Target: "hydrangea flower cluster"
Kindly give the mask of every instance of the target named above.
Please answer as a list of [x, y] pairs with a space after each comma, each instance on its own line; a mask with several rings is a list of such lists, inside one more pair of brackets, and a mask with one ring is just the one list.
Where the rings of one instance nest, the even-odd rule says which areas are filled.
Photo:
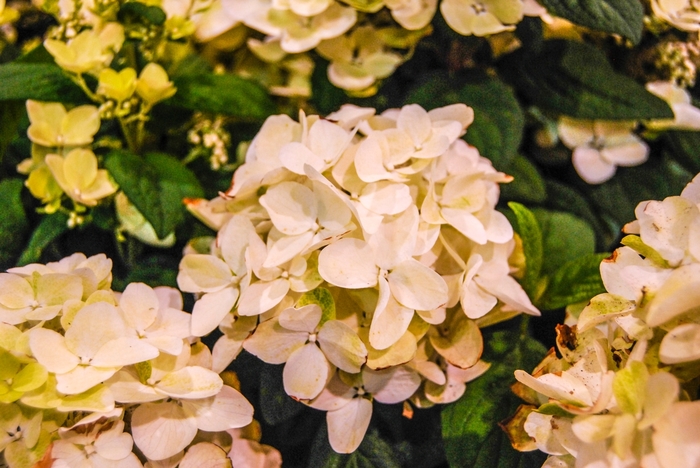
[[644, 201], [635, 208], [636, 220], [625, 227], [624, 245], [599, 266], [607, 292], [593, 298], [568, 325], [559, 325], [557, 343], [561, 359], [552, 350], [532, 374], [516, 370], [516, 392], [531, 404], [522, 406], [508, 426], [515, 446], [521, 450], [539, 449], [551, 455], [545, 466], [571, 467], [590, 466], [651, 466], [680, 468], [698, 466], [700, 459], [697, 449], [700, 439], [696, 422], [700, 414], [700, 403], [697, 399], [697, 378], [700, 373], [700, 295], [698, 287], [700, 280], [700, 176], [696, 176], [680, 195], [657, 201]]
[[[128, 467], [157, 466], [161, 467], [214, 466], [210, 460], [218, 460], [225, 467], [233, 455], [229, 452], [243, 436], [239, 430], [252, 422], [253, 407], [231, 384], [235, 376], [213, 372], [211, 351], [191, 333], [191, 315], [182, 311], [182, 296], [176, 289], [165, 287], [152, 288], [142, 283], [131, 283], [121, 294], [111, 290], [112, 262], [102, 254], [90, 257], [74, 254], [58, 262], [13, 268], [0, 275], [0, 451], [10, 468], [29, 468], [42, 461], [46, 467]], [[238, 456], [248, 453], [257, 457], [256, 441], [238, 442]]]
[[373, 401], [390, 404], [409, 401], [419, 407], [455, 401], [463, 394], [466, 384], [489, 368], [480, 358], [483, 346], [479, 324], [494, 323], [519, 313], [540, 314], [511, 274], [508, 260], [515, 247], [513, 229], [504, 215], [494, 209], [499, 197], [499, 184], [511, 180], [460, 138], [473, 120], [473, 110], [462, 103], [427, 111], [415, 104], [377, 114], [374, 109], [346, 105], [325, 119], [301, 113], [299, 123], [282, 114], [268, 118], [247, 149], [245, 163], [235, 172], [231, 189], [212, 200], [189, 200], [189, 210], [219, 232], [214, 241], [193, 243], [179, 265], [179, 289], [199, 295], [192, 314], [192, 334], [203, 337], [218, 327], [222, 333], [212, 351], [214, 372], [224, 370], [243, 349], [272, 364], [284, 364], [283, 387], [290, 397], [327, 412], [330, 444], [338, 452], [353, 452], [361, 442], [370, 421]]

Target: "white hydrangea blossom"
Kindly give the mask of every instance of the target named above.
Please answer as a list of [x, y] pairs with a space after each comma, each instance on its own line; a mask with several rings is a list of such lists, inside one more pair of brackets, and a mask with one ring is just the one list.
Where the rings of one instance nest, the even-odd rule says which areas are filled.
[[561, 326], [557, 342], [562, 359], [549, 355], [531, 375], [519, 369], [514, 375], [522, 385], [517, 392], [534, 406], [522, 407], [514, 419], [524, 419], [523, 427], [509, 427], [514, 434], [524, 430], [533, 442], [533, 446], [551, 455], [545, 466], [608, 466], [680, 468], [697, 466], [700, 460], [696, 447], [700, 444], [700, 436], [690, 418], [698, 413], [700, 405], [688, 391], [688, 384], [698, 372], [697, 363], [700, 358], [700, 293], [700, 253], [696, 246], [700, 224], [700, 177], [696, 177], [679, 195], [656, 201], [641, 202], [636, 209], [636, 220], [625, 227], [624, 245], [601, 264], [601, 275], [607, 292], [597, 296], [580, 312], [575, 327]]
[[[354, 452], [365, 434], [374, 400], [384, 404], [410, 400], [423, 407], [458, 399], [467, 383], [489, 367], [479, 359], [484, 345], [476, 320], [493, 310], [539, 314], [509, 271], [508, 259], [515, 246], [511, 224], [495, 209], [499, 193], [498, 184], [511, 180], [460, 138], [473, 120], [472, 108], [458, 104], [428, 111], [414, 104], [377, 115], [375, 110], [346, 106], [326, 119], [302, 114], [298, 123], [285, 116], [270, 116], [248, 148], [245, 162], [234, 175], [232, 187], [214, 201], [189, 201], [189, 209], [220, 233], [207, 254], [190, 249], [181, 262], [178, 280], [181, 289], [200, 295], [193, 312], [193, 335], [200, 336], [218, 326], [223, 334], [214, 348], [215, 369], [224, 369], [243, 348], [269, 363], [284, 364], [284, 388], [290, 396], [328, 412], [329, 437], [335, 451]], [[351, 415], [358, 424], [343, 423]]]
[[[42, 462], [57, 467], [142, 467], [144, 462], [155, 462], [182, 456], [199, 431], [221, 433], [251, 424], [253, 408], [241, 393], [227, 384], [213, 368], [213, 354], [192, 334], [192, 316], [184, 311], [181, 293], [172, 287], [152, 288], [142, 283], [130, 283], [121, 294], [111, 290], [112, 262], [102, 254], [91, 257], [78, 253], [57, 262], [18, 267], [0, 275], [0, 452], [11, 468]], [[208, 456], [197, 449], [188, 457], [195, 464]], [[217, 448], [228, 460], [229, 445]], [[125, 410], [132, 414], [125, 433]], [[138, 456], [133, 450], [134, 443], [138, 448]]]

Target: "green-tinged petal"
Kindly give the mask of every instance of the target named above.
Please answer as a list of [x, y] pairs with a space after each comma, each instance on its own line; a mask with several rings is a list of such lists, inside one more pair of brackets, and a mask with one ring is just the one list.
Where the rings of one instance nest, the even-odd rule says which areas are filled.
[[445, 305], [448, 299], [448, 290], [446, 282], [434, 270], [413, 259], [409, 259], [400, 263], [390, 273], [387, 278], [394, 298], [402, 305], [408, 308], [422, 310], [431, 310]]
[[102, 385], [97, 385], [86, 391], [75, 395], [70, 395], [63, 397], [60, 404], [57, 409], [62, 412], [80, 411], [93, 412], [107, 412], [114, 409], [114, 400], [110, 392], [106, 386]]
[[225, 287], [231, 283], [234, 277], [229, 267], [224, 261], [217, 257], [211, 255], [197, 254], [190, 254], [184, 256], [180, 263], [177, 281], [181, 290], [185, 292], [212, 292], [217, 291]]
[[322, 351], [330, 362], [342, 370], [352, 374], [360, 372], [362, 365], [367, 361], [367, 350], [364, 344], [354, 330], [344, 323], [337, 320], [330, 320], [323, 325], [319, 331], [317, 339]]
[[467, 318], [457, 310], [457, 315], [450, 325], [448, 333], [444, 336], [436, 333], [431, 333], [429, 336], [430, 342], [434, 349], [450, 363], [455, 366], [466, 370], [476, 364], [481, 356], [483, 349], [483, 339], [480, 330], [474, 321]]
[[207, 335], [219, 326], [224, 319], [233, 309], [239, 296], [239, 290], [234, 287], [228, 287], [216, 292], [211, 292], [204, 295], [195, 303], [192, 314], [191, 332], [193, 336], [203, 336]]
[[22, 392], [22, 393], [31, 391], [36, 389], [45, 383], [48, 378], [48, 372], [40, 363], [29, 363], [14, 377], [11, 388], [15, 391]]
[[615, 374], [615, 378], [613, 382], [613, 392], [618, 405], [622, 411], [635, 415], [640, 413], [645, 402], [647, 382], [649, 378], [649, 373], [645, 365], [638, 361], [628, 362], [626, 367]]

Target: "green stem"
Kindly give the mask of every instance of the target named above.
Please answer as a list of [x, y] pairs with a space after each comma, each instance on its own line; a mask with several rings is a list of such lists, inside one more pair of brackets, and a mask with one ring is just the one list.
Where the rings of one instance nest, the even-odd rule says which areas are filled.
[[74, 81], [92, 101], [100, 104], [104, 102], [103, 97], [96, 94], [92, 92], [92, 90], [88, 87], [81, 74], [71, 75], [72, 81]]
[[131, 152], [138, 154], [139, 146], [137, 141], [135, 141], [131, 131], [130, 131], [128, 123], [125, 119], [119, 117], [118, 119], [120, 126], [128, 147]]
[[523, 339], [528, 336], [529, 336], [529, 323], [531, 316], [526, 314], [521, 314], [520, 333], [520, 338]]

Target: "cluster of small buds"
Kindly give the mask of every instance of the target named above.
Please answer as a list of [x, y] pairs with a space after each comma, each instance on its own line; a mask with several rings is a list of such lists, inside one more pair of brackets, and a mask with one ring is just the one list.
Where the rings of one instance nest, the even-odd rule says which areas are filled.
[[695, 448], [700, 442], [696, 421], [700, 414], [700, 403], [697, 399], [697, 377], [700, 373], [700, 243], [700, 174], [679, 195], [660, 201], [644, 201], [635, 210], [637, 219], [624, 227], [623, 246], [601, 264], [600, 271], [607, 292], [594, 297], [585, 307], [570, 307], [567, 324], [557, 327], [557, 346], [561, 358], [552, 350], [530, 375], [520, 369], [514, 374], [519, 382], [513, 389], [530, 404], [521, 406], [507, 427], [514, 446], [521, 450], [541, 450], [551, 455], [545, 465], [570, 468], [582, 466], [605, 466], [687, 468], [699, 466], [700, 456]]
[[223, 127], [224, 119], [221, 115], [211, 119], [207, 118], [200, 114], [194, 116], [195, 124], [188, 132], [187, 136], [188, 142], [195, 146], [190, 153], [198, 155], [204, 153], [208, 155], [212, 170], [219, 170], [223, 166], [227, 164], [229, 160], [228, 148], [230, 144], [230, 133]]
[[214, 200], [188, 200], [188, 209], [219, 232], [215, 241], [197, 242], [188, 249], [180, 264], [178, 284], [182, 291], [198, 294], [192, 317], [192, 333], [203, 337], [217, 328], [223, 333], [213, 348], [214, 370], [224, 370], [243, 348], [270, 364], [284, 364], [283, 381], [287, 395], [327, 413], [329, 441], [336, 452], [353, 452], [362, 440], [372, 415], [372, 401], [389, 404], [411, 401], [417, 408], [455, 401], [465, 392], [466, 384], [487, 370], [489, 365], [480, 360], [483, 344], [479, 323], [494, 323], [519, 313], [540, 314], [511, 274], [509, 259], [515, 248], [514, 231], [504, 215], [496, 210], [500, 184], [511, 180], [460, 138], [473, 120], [473, 110], [462, 103], [427, 111], [415, 104], [377, 114], [374, 109], [345, 106], [325, 119], [300, 113], [300, 123], [283, 114], [268, 118], [247, 149], [244, 163], [234, 174], [232, 188]]
[[695, 85], [697, 74], [697, 64], [700, 57], [700, 50], [696, 43], [689, 42], [670, 41], [663, 42], [657, 46], [657, 57], [654, 64], [659, 73], [682, 88], [689, 88]]
[[259, 452], [270, 452], [269, 466], [280, 466], [281, 461], [273, 449], [260, 450], [257, 440], [246, 440], [240, 429], [252, 424], [253, 408], [235, 387], [235, 376], [213, 372], [211, 351], [191, 334], [191, 315], [183, 311], [181, 292], [169, 287], [152, 288], [142, 283], [131, 283], [121, 294], [111, 290], [112, 262], [102, 254], [91, 257], [76, 253], [58, 262], [17, 267], [0, 274], [0, 432], [0, 455], [10, 468], [42, 465], [61, 468], [111, 466], [138, 468], [149, 466], [187, 467], [202, 466], [228, 466], [236, 456], [246, 466], [257, 461], [239, 457], [259, 457]]

